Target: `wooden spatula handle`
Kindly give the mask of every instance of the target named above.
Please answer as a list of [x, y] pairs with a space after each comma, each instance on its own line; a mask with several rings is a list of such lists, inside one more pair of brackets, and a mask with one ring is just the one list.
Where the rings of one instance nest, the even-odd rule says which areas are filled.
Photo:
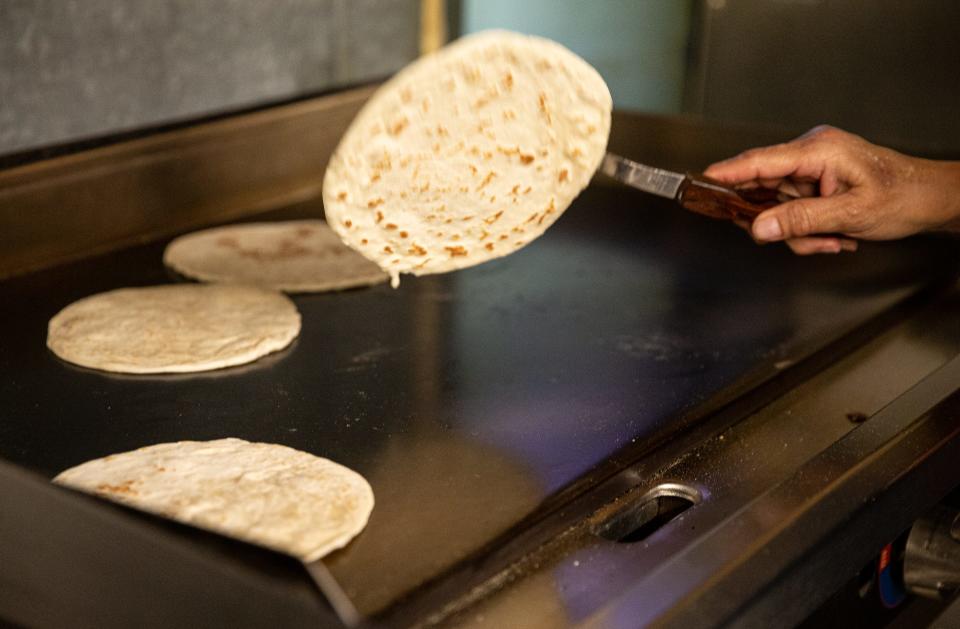
[[678, 200], [682, 206], [689, 210], [719, 219], [733, 220], [738, 219], [749, 223], [759, 214], [769, 208], [789, 200], [793, 198], [779, 191], [762, 188], [743, 190], [735, 190], [699, 174], [688, 173], [687, 178], [681, 186], [678, 196]]
[[[679, 190], [677, 200], [686, 209], [718, 219], [736, 220], [750, 224], [764, 210], [796, 198], [781, 191], [764, 188], [759, 188], [736, 190], [700, 174], [688, 173]], [[855, 244], [855, 240], [843, 234], [827, 233], [816, 236], [837, 238]]]

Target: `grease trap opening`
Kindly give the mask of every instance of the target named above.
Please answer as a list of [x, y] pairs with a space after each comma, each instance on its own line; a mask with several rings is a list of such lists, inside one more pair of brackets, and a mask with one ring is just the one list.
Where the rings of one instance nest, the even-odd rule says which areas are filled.
[[635, 502], [615, 513], [595, 528], [596, 534], [605, 539], [619, 543], [635, 543], [645, 540], [691, 507], [699, 502], [701, 495], [694, 489], [683, 485], [673, 484], [665, 484], [657, 487]]

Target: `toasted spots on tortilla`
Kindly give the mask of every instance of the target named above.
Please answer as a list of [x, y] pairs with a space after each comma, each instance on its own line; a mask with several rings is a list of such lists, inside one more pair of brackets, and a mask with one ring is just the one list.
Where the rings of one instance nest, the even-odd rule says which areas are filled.
[[[330, 162], [324, 181], [324, 204], [329, 220], [346, 243], [371, 259], [397, 279], [401, 273], [437, 273], [462, 268], [511, 253], [519, 242], [528, 243], [544, 232], [587, 184], [605, 152], [611, 109], [610, 95], [598, 73], [569, 51], [549, 40], [500, 31], [468, 36], [402, 70], [370, 99], [343, 138]], [[370, 138], [366, 131], [379, 123], [386, 130]], [[584, 154], [573, 161], [568, 153], [579, 148]], [[494, 235], [479, 228], [496, 224]], [[553, 197], [556, 210], [544, 212]], [[502, 243], [494, 248], [484, 246], [492, 240]], [[511, 237], [503, 235], [523, 233], [523, 239]], [[363, 215], [364, 208], [380, 213]], [[384, 242], [387, 233], [396, 239]], [[436, 209], [441, 201], [448, 209]], [[437, 231], [438, 224], [451, 226]]]
[[61, 359], [82, 366], [111, 372], [144, 374], [197, 372], [248, 363], [287, 346], [300, 332], [300, 315], [292, 301], [281, 293], [254, 287], [225, 284], [181, 284], [119, 289], [90, 296], [70, 304], [51, 319], [48, 325], [47, 346]]
[[504, 211], [500, 210], [494, 214], [484, 219], [484, 222], [489, 225], [493, 224], [500, 219], [503, 215]]
[[473, 66], [462, 66], [462, 74], [467, 83], [474, 84], [480, 80], [481, 76], [479, 69]]
[[313, 561], [346, 544], [364, 528], [374, 505], [373, 493], [369, 483], [354, 471], [331, 461], [284, 446], [228, 438], [202, 442], [188, 441], [158, 444], [89, 461], [60, 473], [53, 482], [184, 523], [278, 550], [307, 561]]
[[227, 248], [235, 249], [240, 247], [239, 241], [236, 237], [228, 236], [220, 236], [214, 242], [219, 246]]
[[138, 481], [128, 479], [114, 485], [103, 483], [96, 485], [95, 492], [99, 494], [110, 494], [135, 496], [139, 493], [131, 487]]
[[552, 117], [549, 110], [547, 106], [547, 97], [544, 92], [540, 92], [538, 96], [538, 106], [540, 111], [546, 119], [548, 124], [552, 124]]
[[491, 170], [485, 177], [480, 184], [476, 189], [477, 191], [481, 190], [490, 184], [490, 183], [497, 174]]

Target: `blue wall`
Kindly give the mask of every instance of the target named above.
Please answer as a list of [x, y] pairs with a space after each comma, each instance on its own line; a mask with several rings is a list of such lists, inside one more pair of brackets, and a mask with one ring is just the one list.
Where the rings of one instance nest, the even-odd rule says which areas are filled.
[[463, 0], [462, 27], [464, 33], [494, 28], [503, 28], [548, 37], [565, 45], [591, 63], [608, 82], [616, 107], [659, 112], [679, 112], [681, 108], [685, 63], [692, 0]]

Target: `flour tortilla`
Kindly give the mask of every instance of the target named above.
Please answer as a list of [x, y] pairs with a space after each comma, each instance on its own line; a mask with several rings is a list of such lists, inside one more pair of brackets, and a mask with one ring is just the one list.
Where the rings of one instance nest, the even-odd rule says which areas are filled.
[[185, 523], [288, 553], [309, 562], [345, 545], [365, 527], [374, 503], [372, 488], [363, 477], [342, 465], [285, 446], [228, 438], [211, 441], [185, 441], [155, 445], [90, 461], [62, 472], [54, 482]]
[[346, 243], [390, 273], [395, 287], [400, 273], [429, 274], [463, 268], [511, 253], [545, 232], [587, 184], [604, 156], [610, 127], [611, 97], [601, 76], [579, 57], [553, 41], [504, 31], [492, 31], [466, 37], [410, 65], [377, 91], [354, 120], [331, 159], [324, 178], [323, 195], [327, 221]]
[[208, 229], [176, 238], [167, 247], [164, 254], [165, 264], [184, 275], [203, 281], [253, 285], [289, 292], [313, 292], [337, 290], [376, 284], [386, 280], [386, 274], [374, 264], [343, 244], [337, 235], [321, 220], [300, 220], [268, 223], [249, 223]]
[[47, 345], [59, 358], [85, 367], [121, 373], [175, 373], [203, 371], [247, 363], [285, 347], [296, 337], [300, 329], [300, 316], [294, 304], [280, 293], [252, 287], [221, 285], [176, 284], [141, 288], [126, 288], [90, 296], [67, 306], [49, 321]]

